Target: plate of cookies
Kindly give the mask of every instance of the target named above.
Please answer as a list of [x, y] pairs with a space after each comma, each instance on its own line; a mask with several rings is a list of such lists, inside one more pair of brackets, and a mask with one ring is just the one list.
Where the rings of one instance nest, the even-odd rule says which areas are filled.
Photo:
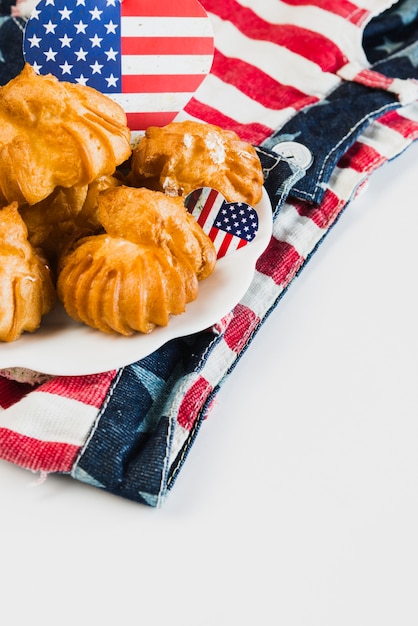
[[85, 375], [116, 369], [142, 359], [169, 341], [210, 328], [231, 311], [250, 286], [257, 260], [270, 242], [272, 227], [272, 208], [263, 184], [263, 172], [255, 149], [232, 132], [209, 124], [189, 120], [149, 127], [134, 144], [121, 106], [88, 86], [62, 82], [51, 75], [38, 75], [27, 63], [21, 74], [0, 89], [0, 207], [0, 369], [25, 368], [50, 375]]

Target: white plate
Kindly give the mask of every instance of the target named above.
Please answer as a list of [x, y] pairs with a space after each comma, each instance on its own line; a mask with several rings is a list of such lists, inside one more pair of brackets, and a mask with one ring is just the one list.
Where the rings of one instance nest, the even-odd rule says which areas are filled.
[[269, 243], [272, 231], [272, 208], [267, 194], [264, 189], [262, 200], [256, 207], [259, 219], [258, 234], [250, 244], [218, 260], [213, 274], [200, 283], [198, 298], [187, 306], [185, 313], [172, 317], [167, 327], [158, 327], [149, 334], [139, 333], [129, 337], [106, 334], [73, 321], [67, 316], [61, 305], [57, 305], [53, 312], [44, 317], [40, 328], [35, 333], [26, 333], [14, 342], [0, 344], [0, 368], [21, 367], [52, 375], [86, 375], [116, 369], [134, 362], [150, 354], [171, 339], [188, 335], [206, 329], [226, 315], [240, 300], [250, 285], [254, 273], [256, 261]]

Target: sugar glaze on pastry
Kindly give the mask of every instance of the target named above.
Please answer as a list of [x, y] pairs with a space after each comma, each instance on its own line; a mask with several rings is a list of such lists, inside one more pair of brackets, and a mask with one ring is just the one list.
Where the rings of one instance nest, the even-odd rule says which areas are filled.
[[146, 130], [145, 135], [133, 149], [129, 182], [137, 186], [141, 185], [162, 191], [171, 196], [185, 196], [195, 189], [202, 187], [211, 187], [217, 189], [230, 202], [242, 202], [255, 206], [262, 198], [263, 174], [260, 161], [254, 147], [250, 144], [241, 140], [233, 131], [224, 130], [217, 126], [188, 120], [183, 122], [173, 122], [164, 127], [151, 127]]

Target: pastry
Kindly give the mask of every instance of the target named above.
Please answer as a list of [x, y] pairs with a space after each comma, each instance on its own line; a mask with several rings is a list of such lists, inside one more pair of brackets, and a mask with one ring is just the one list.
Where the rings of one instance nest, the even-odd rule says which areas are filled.
[[181, 198], [170, 198], [161, 193], [142, 188], [119, 186], [101, 193], [98, 197], [98, 217], [104, 229], [103, 233], [78, 240], [63, 256], [60, 262], [57, 284], [57, 293], [70, 317], [105, 332], [129, 335], [135, 332], [149, 333], [157, 326], [167, 326], [170, 316], [184, 313], [187, 304], [198, 296], [198, 282], [211, 274], [216, 262], [216, 253], [213, 244], [184, 206]]
[[134, 188], [123, 185], [103, 192], [98, 197], [98, 218], [105, 231], [112, 235], [119, 235], [139, 244], [157, 246], [172, 253], [177, 259], [181, 259], [191, 266], [198, 279], [206, 278], [213, 270], [216, 260], [216, 252], [212, 242], [202, 229], [193, 216], [187, 211], [181, 198], [171, 198], [160, 192], [156, 192], [145, 188]]
[[108, 188], [121, 184], [118, 179], [112, 176], [103, 176], [98, 178], [89, 185], [76, 186], [67, 188], [63, 187], [56, 187], [52, 193], [45, 199], [33, 205], [25, 204], [18, 209], [28, 229], [28, 237], [30, 242], [34, 247], [42, 249], [51, 267], [55, 269], [57, 261], [63, 252], [75, 239], [95, 233], [101, 229], [97, 214], [97, 198], [100, 192]]
[[52, 75], [38, 75], [27, 63], [20, 74], [0, 89], [0, 197], [4, 204], [17, 200], [20, 205], [25, 203], [32, 205], [45, 199], [59, 186], [66, 188], [87, 185], [99, 177], [113, 174], [117, 166], [127, 160], [131, 153], [129, 129], [126, 124], [126, 114], [118, 104], [94, 89], [86, 86], [60, 81]]
[[254, 207], [262, 198], [263, 173], [261, 165], [254, 147], [250, 144], [241, 140], [234, 132], [225, 130], [213, 125], [193, 121], [171, 122], [165, 127], [150, 127], [146, 130], [145, 135], [133, 149], [131, 163], [130, 184], [137, 186], [141, 185], [161, 191], [171, 196], [185, 196], [195, 189], [202, 187], [211, 187], [221, 192], [228, 202], [237, 202], [242, 201]]
[[88, 189], [87, 185], [68, 188], [62, 187], [56, 187], [52, 193], [45, 199], [33, 205], [24, 204], [18, 208], [28, 230], [28, 239], [35, 248], [41, 248], [50, 264], [54, 266], [57, 256], [77, 231], [77, 218], [86, 200]]
[[0, 210], [0, 341], [9, 342], [16, 340], [24, 331], [35, 331], [39, 326], [43, 315], [51, 311], [55, 303], [55, 293], [50, 270], [43, 259], [27, 240], [27, 229], [18, 211], [18, 202], [14, 202]]

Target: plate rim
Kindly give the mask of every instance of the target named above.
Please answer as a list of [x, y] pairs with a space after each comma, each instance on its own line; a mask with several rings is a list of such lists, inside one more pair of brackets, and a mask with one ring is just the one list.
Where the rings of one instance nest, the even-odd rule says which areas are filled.
[[[116, 370], [145, 358], [173, 339], [179, 338], [205, 330], [227, 315], [245, 294], [253, 278], [257, 261], [267, 247], [271, 237], [273, 224], [272, 206], [266, 190], [263, 186], [262, 200], [254, 207], [259, 216], [259, 229], [254, 241], [226, 256], [218, 260], [213, 274], [199, 284], [199, 294], [195, 301], [188, 304], [184, 313], [171, 318], [167, 327], [157, 327], [148, 335], [137, 333], [128, 337], [115, 334], [107, 334], [74, 321], [67, 317], [62, 305], [58, 303], [56, 309], [44, 318], [42, 327], [33, 333], [25, 333], [16, 341], [8, 343], [0, 343], [0, 371], [14, 368], [25, 369], [51, 376], [85, 376]], [[48, 353], [49, 359], [44, 354], [38, 358], [37, 346], [41, 350], [50, 344], [56, 331], [61, 332], [54, 321], [62, 315], [68, 323], [68, 330], [74, 328], [81, 342], [83, 338], [94, 333], [94, 337], [99, 337], [99, 343], [103, 340], [103, 348], [108, 348], [108, 352], [112, 350], [112, 343], [135, 342], [131, 350], [119, 350], [114, 359], [108, 355], [94, 358], [90, 366], [88, 362], [88, 355], [84, 349], [78, 360], [51, 359], [52, 348]], [[245, 276], [240, 276], [240, 292], [224, 307], [218, 306], [219, 314], [213, 313], [199, 324], [199, 316], [193, 320], [193, 309], [201, 307], [204, 303], [205, 292], [209, 290], [216, 280], [228, 274], [224, 267], [237, 270], [234, 266], [240, 267], [246, 256], [247, 260]], [[136, 351], [136, 346], [142, 341], [143, 346], [150, 344], [149, 348]], [[176, 331], [178, 324], [182, 328], [181, 332]], [[40, 345], [37, 338], [44, 339]], [[53, 321], [49, 327], [48, 319]], [[223, 272], [220, 277], [219, 267]], [[104, 363], [99, 368], [98, 362]], [[64, 354], [69, 355], [68, 348]], [[158, 338], [163, 333], [163, 339]], [[29, 345], [29, 351], [24, 352]]]

